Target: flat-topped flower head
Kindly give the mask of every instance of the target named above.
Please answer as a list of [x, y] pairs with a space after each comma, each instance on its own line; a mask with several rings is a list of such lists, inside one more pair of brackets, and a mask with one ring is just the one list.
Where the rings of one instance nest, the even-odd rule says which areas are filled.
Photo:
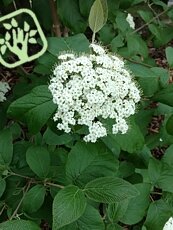
[[79, 125], [84, 125], [88, 127], [88, 134], [83, 138], [87, 142], [96, 142], [98, 138], [106, 136], [107, 132], [106, 128], [101, 121], [108, 119], [112, 119], [114, 123], [112, 127], [112, 133], [115, 134], [120, 133], [125, 134], [128, 130], [129, 127], [127, 122], [127, 118], [135, 113], [136, 103], [140, 102], [140, 91], [129, 71], [125, 67], [124, 60], [115, 55], [108, 52], [102, 47], [96, 44], [90, 44], [91, 54], [82, 54], [77, 56], [72, 53], [63, 54], [58, 57], [60, 63], [54, 67], [53, 75], [50, 81], [49, 88], [53, 97], [53, 101], [58, 107], [53, 119], [57, 122], [57, 127], [59, 130], [63, 130], [68, 133], [71, 132], [72, 126]]

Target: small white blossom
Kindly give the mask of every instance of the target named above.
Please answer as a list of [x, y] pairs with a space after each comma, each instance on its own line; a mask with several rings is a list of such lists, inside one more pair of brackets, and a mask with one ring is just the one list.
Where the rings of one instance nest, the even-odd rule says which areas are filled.
[[171, 216], [169, 219], [165, 224], [163, 230], [173, 230], [173, 219]]
[[126, 18], [127, 23], [128, 22], [130, 27], [133, 29], [135, 29], [135, 25], [133, 17], [129, 12]]
[[57, 106], [57, 110], [53, 118], [53, 120], [57, 122], [57, 128], [66, 132], [69, 133], [73, 125], [84, 125], [88, 127], [88, 134], [83, 138], [87, 142], [96, 142], [98, 138], [106, 136], [107, 132], [106, 128], [100, 120], [108, 119], [113, 119], [114, 123], [112, 127], [112, 133], [115, 134], [120, 133], [125, 134], [128, 130], [129, 127], [127, 122], [127, 118], [135, 113], [135, 105], [140, 101], [140, 92], [130, 73], [125, 68], [124, 61], [115, 55], [109, 54], [99, 45], [91, 44], [90, 46], [92, 53], [90, 54], [83, 54], [79, 56], [74, 56], [74, 54], [60, 55], [59, 60], [61, 60], [60, 64], [56, 66], [53, 72], [53, 76], [50, 81], [49, 89], [53, 96], [53, 101]]
[[8, 83], [6, 82], [4, 82], [0, 81], [0, 102], [2, 102], [6, 100], [5, 94], [10, 90], [10, 87]]

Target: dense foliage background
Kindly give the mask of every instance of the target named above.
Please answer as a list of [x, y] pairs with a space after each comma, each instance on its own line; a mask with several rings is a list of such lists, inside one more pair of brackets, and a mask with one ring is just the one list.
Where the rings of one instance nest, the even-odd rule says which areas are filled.
[[[142, 98], [135, 115], [130, 118], [130, 129], [127, 134], [109, 135], [94, 144], [87, 144], [82, 141], [83, 133], [82, 128], [71, 134], [58, 131], [52, 117], [56, 108], [52, 101], [52, 96], [48, 89], [48, 85], [52, 72], [52, 68], [57, 61], [57, 55], [64, 51], [89, 52], [89, 44], [92, 38], [92, 32], [88, 25], [89, 13], [94, 0], [42, 0], [22, 1], [2, 0], [0, 4], [1, 17], [20, 8], [30, 8], [37, 16], [48, 42], [48, 50], [34, 62], [27, 63], [14, 69], [10, 69], [0, 66], [0, 78], [10, 84], [11, 90], [7, 95], [7, 100], [0, 104], [0, 219], [0, 229], [6, 230], [15, 229], [29, 230], [45, 229], [114, 230], [124, 229], [143, 230], [161, 230], [166, 222], [173, 214], [173, 86], [172, 82], [173, 54], [173, 8], [167, 6], [166, 1], [152, 0], [107, 0], [108, 8], [108, 18], [106, 23], [96, 35], [96, 41], [100, 42], [110, 50], [124, 57], [127, 66], [132, 72], [141, 88]], [[128, 13], [134, 16], [135, 29], [131, 28], [126, 19]], [[0, 35], [3, 36], [3, 31], [0, 27]]]

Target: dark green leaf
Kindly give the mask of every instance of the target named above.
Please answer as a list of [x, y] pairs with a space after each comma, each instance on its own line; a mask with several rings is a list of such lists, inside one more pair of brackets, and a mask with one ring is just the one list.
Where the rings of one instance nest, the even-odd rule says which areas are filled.
[[171, 47], [167, 47], [165, 51], [166, 52], [166, 56], [169, 66], [169, 67], [173, 67], [173, 48]]
[[6, 186], [6, 181], [4, 179], [0, 178], [0, 198], [2, 196], [5, 190]]
[[53, 228], [54, 230], [59, 229], [64, 226], [69, 224], [77, 220], [84, 212], [86, 208], [86, 200], [84, 195], [82, 191], [78, 187], [71, 185], [67, 187], [66, 187], [59, 192], [58, 193], [55, 197], [53, 203]]
[[56, 107], [55, 103], [53, 105], [52, 96], [48, 89], [48, 86], [44, 85], [36, 87], [30, 93], [18, 99], [11, 104], [8, 110], [8, 114], [11, 116], [16, 118], [20, 120], [26, 120], [27, 123], [29, 127], [29, 129], [32, 133], [36, 134], [48, 120], [54, 112], [56, 108]]
[[12, 159], [13, 153], [12, 135], [12, 134], [10, 129], [5, 129], [0, 132], [0, 163], [1, 165], [10, 164]]
[[106, 176], [115, 175], [116, 172], [118, 167], [118, 163], [113, 154], [107, 150], [104, 145], [100, 144], [93, 144], [89, 143], [87, 144], [83, 142], [76, 142], [78, 143], [74, 146], [69, 154], [67, 162], [66, 167], [67, 176], [75, 183], [80, 184], [78, 185], [83, 185], [92, 180], [96, 178]]
[[167, 87], [159, 91], [153, 98], [155, 100], [164, 104], [166, 104], [170, 106], [173, 106], [173, 99], [172, 101], [173, 95], [173, 84], [169, 84]]
[[3, 223], [0, 224], [0, 230], [40, 230], [40, 229], [34, 222], [23, 220], [15, 220], [13, 221], [7, 221]]
[[45, 187], [41, 185], [36, 185], [30, 189], [26, 194], [23, 201], [23, 208], [25, 212], [32, 213], [37, 211], [42, 205], [43, 204], [46, 192]]
[[168, 133], [168, 134], [173, 135], [173, 114], [172, 117], [171, 115], [167, 121], [166, 125], [166, 129]]
[[46, 148], [42, 147], [32, 146], [27, 150], [26, 155], [26, 160], [28, 164], [34, 173], [38, 176], [42, 178], [46, 178], [47, 174], [48, 175], [50, 168], [50, 157], [49, 153]]
[[139, 194], [138, 191], [133, 185], [126, 181], [122, 179], [114, 177], [103, 177], [94, 180], [90, 182], [85, 186], [85, 190], [84, 190], [86, 194], [89, 198], [98, 202], [107, 203], [113, 203], [122, 201], [122, 200], [131, 198], [136, 196]]

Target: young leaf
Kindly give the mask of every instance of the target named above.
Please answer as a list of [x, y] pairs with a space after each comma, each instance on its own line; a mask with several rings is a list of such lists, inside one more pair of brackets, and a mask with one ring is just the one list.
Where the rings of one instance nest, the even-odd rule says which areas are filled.
[[122, 179], [114, 177], [103, 177], [94, 180], [90, 182], [86, 185], [84, 190], [86, 195], [91, 199], [97, 202], [106, 203], [113, 203], [122, 201], [122, 200], [131, 198], [136, 196], [139, 195], [138, 190], [133, 185], [126, 181]]
[[0, 132], [0, 164], [2, 165], [6, 164], [10, 164], [12, 159], [13, 152], [12, 135], [10, 129], [5, 129]]
[[24, 211], [29, 212], [27, 213], [32, 213], [37, 211], [42, 205], [43, 204], [46, 192], [46, 190], [44, 186], [40, 185], [35, 185], [37, 186], [32, 187], [27, 193], [24, 198], [23, 203], [23, 207]]
[[94, 33], [98, 32], [104, 25], [106, 23], [107, 19], [107, 4], [106, 0], [95, 0], [95, 1], [92, 6], [90, 11], [89, 18], [89, 25], [91, 29], [93, 32]]
[[4, 179], [0, 178], [0, 198], [2, 196], [5, 190], [6, 186], [6, 181]]
[[13, 27], [18, 27], [18, 25], [17, 21], [13, 18], [12, 17], [11, 24]]
[[4, 45], [2, 47], [1, 45], [1, 50], [2, 56], [6, 51], [7, 47], [8, 46]]
[[25, 20], [24, 25], [24, 31], [27, 32], [30, 30], [30, 26]]
[[165, 51], [166, 52], [166, 56], [169, 66], [169, 67], [173, 67], [173, 48], [171, 47], [167, 47]]
[[46, 148], [39, 146], [32, 146], [27, 150], [26, 155], [26, 160], [28, 164], [34, 173], [38, 176], [42, 178], [46, 178], [47, 174], [48, 175], [50, 168], [50, 157], [49, 153]]
[[38, 41], [34, 38], [30, 38], [29, 41], [29, 43], [34, 44], [38, 43], [36, 42]]
[[56, 108], [56, 106], [52, 101], [52, 96], [48, 89], [47, 85], [43, 85], [36, 87], [28, 94], [18, 99], [11, 104], [8, 109], [8, 114], [13, 117], [17, 118], [17, 119], [25, 121], [28, 123], [29, 129], [31, 132], [35, 134], [40, 131], [41, 127], [47, 122], [50, 117], [54, 112]]
[[3, 23], [3, 27], [4, 25], [5, 29], [10, 30], [12, 28], [11, 24], [7, 23]]
[[35, 35], [37, 32], [37, 30], [31, 30], [29, 33], [30, 38], [31, 37], [35, 36]]
[[39, 226], [37, 225], [33, 222], [25, 220], [23, 220], [19, 219], [21, 220], [7, 221], [5, 222], [0, 224], [0, 229], [3, 230], [40, 230]]
[[82, 191], [77, 187], [73, 185], [69, 185], [71, 186], [66, 187], [59, 192], [58, 193], [55, 197], [53, 203], [53, 230], [56, 230], [77, 220], [84, 212], [86, 208], [86, 200], [84, 195]]
[[10, 40], [11, 36], [9, 32], [7, 31], [5, 35], [5, 40], [8, 41]]

